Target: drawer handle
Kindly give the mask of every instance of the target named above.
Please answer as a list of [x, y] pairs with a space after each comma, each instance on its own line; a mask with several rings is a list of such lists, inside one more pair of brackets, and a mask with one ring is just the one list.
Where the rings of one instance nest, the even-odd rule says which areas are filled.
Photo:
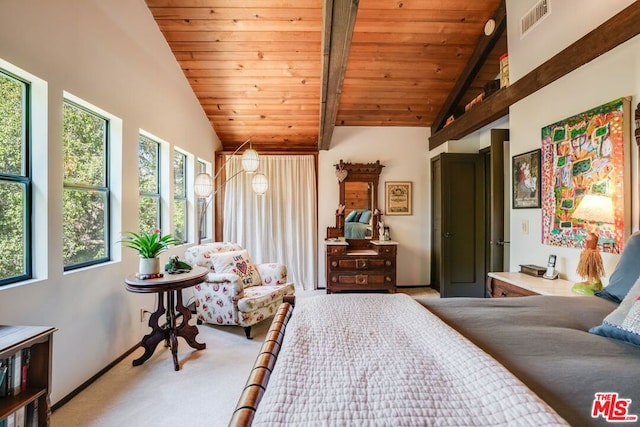
[[361, 269], [366, 269], [367, 267], [367, 260], [365, 259], [356, 259], [356, 268]]
[[391, 266], [392, 264], [391, 260], [386, 260], [385, 263], [386, 266]]
[[392, 281], [391, 277], [387, 276], [385, 276], [385, 280], [388, 282], [392, 282]]
[[356, 284], [363, 285], [369, 284], [368, 283], [368, 276], [366, 275], [357, 275], [356, 278]]
[[336, 261], [332, 261], [331, 264], [332, 267], [336, 267], [338, 266], [338, 262]]
[[336, 277], [332, 277], [331, 279], [333, 283], [337, 283], [337, 281], [338, 281]]

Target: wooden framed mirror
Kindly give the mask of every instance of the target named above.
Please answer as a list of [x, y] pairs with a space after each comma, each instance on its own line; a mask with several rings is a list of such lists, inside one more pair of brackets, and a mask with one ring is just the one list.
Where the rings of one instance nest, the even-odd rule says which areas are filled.
[[378, 221], [380, 216], [377, 201], [379, 177], [383, 167], [379, 161], [372, 163], [346, 163], [341, 160], [335, 166], [339, 184], [339, 204], [345, 207], [343, 212], [336, 213], [336, 226], [327, 228], [327, 238], [343, 237], [350, 241], [378, 239]]

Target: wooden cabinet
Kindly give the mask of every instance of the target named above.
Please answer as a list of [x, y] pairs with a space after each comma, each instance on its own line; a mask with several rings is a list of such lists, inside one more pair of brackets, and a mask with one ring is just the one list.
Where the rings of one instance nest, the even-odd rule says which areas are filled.
[[[19, 392], [7, 397], [0, 397], [0, 420], [11, 418], [15, 421], [16, 414], [24, 419], [22, 425], [29, 425], [28, 420], [37, 419], [37, 426], [50, 426], [50, 402], [52, 347], [52, 334], [57, 329], [50, 327], [28, 326], [0, 326], [0, 360], [9, 360], [20, 354], [20, 363], [27, 368], [23, 370], [16, 369], [15, 372], [26, 373], [26, 382]], [[23, 360], [22, 355], [28, 355]], [[28, 360], [28, 365], [23, 363]]]
[[397, 242], [389, 241], [369, 241], [367, 247], [357, 249], [351, 248], [347, 242], [326, 242], [326, 263], [327, 293], [346, 291], [384, 291], [395, 293], [396, 289], [396, 262]]

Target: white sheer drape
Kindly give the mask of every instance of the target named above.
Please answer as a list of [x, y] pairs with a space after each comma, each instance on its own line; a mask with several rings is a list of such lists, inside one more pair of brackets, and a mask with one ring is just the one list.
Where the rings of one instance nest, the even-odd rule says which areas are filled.
[[[258, 172], [265, 173], [270, 186], [263, 196], [254, 194], [251, 185], [252, 174], [241, 173], [226, 183], [224, 206], [224, 218], [223, 237], [225, 241], [235, 242], [246, 248], [255, 263], [272, 262], [282, 262], [288, 267], [288, 279], [294, 282], [297, 289], [312, 289], [316, 288], [317, 274], [316, 176], [314, 155], [261, 155]], [[229, 178], [241, 170], [240, 156], [227, 156], [226, 174]]]

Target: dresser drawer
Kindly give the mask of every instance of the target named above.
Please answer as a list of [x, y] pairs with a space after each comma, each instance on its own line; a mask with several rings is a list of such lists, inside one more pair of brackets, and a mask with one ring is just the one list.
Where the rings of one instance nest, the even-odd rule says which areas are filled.
[[380, 269], [395, 268], [395, 260], [390, 258], [366, 257], [355, 257], [351, 256], [349, 257], [333, 258], [329, 260], [330, 267], [332, 271], [345, 270], [375, 270]]
[[346, 246], [344, 245], [328, 245], [327, 248], [327, 255], [342, 255], [346, 253]]
[[491, 296], [495, 298], [504, 297], [520, 297], [524, 296], [539, 295], [536, 293], [519, 287], [506, 282], [501, 281], [493, 278], [492, 283], [492, 289]]
[[395, 245], [377, 245], [377, 251], [379, 255], [382, 255], [395, 257], [396, 255], [396, 250], [397, 246]]
[[394, 284], [394, 277], [389, 274], [380, 273], [366, 274], [346, 274], [333, 273], [330, 277], [330, 284], [341, 285], [359, 285], [363, 286], [374, 285], [381, 285], [386, 284], [390, 285]]

